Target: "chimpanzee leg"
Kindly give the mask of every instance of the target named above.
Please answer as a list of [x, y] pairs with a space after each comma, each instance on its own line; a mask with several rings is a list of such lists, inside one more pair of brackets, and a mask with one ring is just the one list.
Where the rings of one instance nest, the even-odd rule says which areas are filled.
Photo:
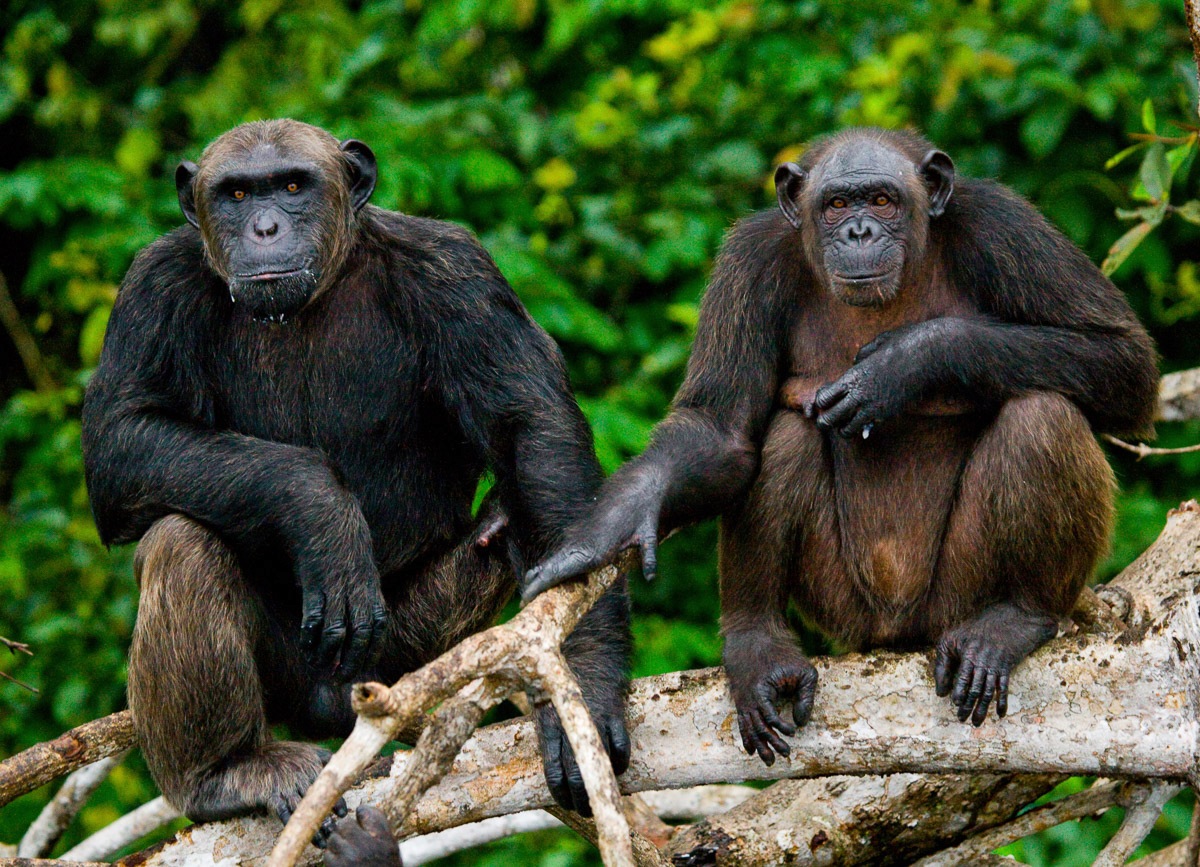
[[[834, 484], [823, 437], [813, 422], [798, 412], [782, 411], [775, 414], [764, 440], [759, 474], [742, 507], [722, 523], [719, 565], [725, 666], [744, 748], [770, 765], [778, 753], [787, 756], [791, 750], [775, 731], [790, 735], [807, 721], [813, 705], [817, 681], [816, 671], [803, 654], [786, 619], [786, 607], [791, 596], [825, 628], [845, 639], [847, 631], [862, 630], [866, 624], [865, 607], [840, 561]], [[791, 700], [794, 725], [780, 718], [775, 703]]]
[[927, 611], [927, 633], [939, 637], [935, 678], [939, 695], [951, 694], [960, 719], [981, 725], [995, 696], [998, 717], [1006, 714], [1008, 678], [1016, 664], [1056, 633], [1058, 619], [1069, 614], [1077, 596], [1107, 548], [1112, 519], [1114, 476], [1083, 415], [1069, 400], [1055, 393], [1036, 392], [1006, 401], [992, 425], [980, 437], [964, 469], [955, 508], [952, 512]]
[[256, 647], [265, 622], [260, 600], [244, 579], [235, 556], [216, 535], [187, 518], [174, 514], [156, 522], [138, 545], [134, 569], [142, 591], [130, 657], [128, 683], [129, 702], [147, 765], [167, 800], [196, 822], [272, 809], [285, 822], [329, 756], [328, 752], [308, 744], [272, 741], [267, 726]]

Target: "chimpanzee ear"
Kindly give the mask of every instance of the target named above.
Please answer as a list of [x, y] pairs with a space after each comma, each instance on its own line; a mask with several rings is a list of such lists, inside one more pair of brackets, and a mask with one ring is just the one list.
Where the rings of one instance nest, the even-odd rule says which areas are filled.
[[806, 173], [797, 163], [789, 162], [781, 165], [777, 168], [774, 176], [779, 206], [790, 223], [798, 230], [803, 226], [797, 204], [797, 200], [806, 179]]
[[346, 158], [350, 168], [351, 182], [350, 190], [353, 209], [357, 211], [367, 203], [375, 187], [377, 179], [377, 163], [374, 153], [365, 143], [352, 139], [341, 142], [340, 149]]
[[929, 192], [929, 217], [936, 218], [943, 214], [953, 192], [955, 171], [951, 158], [943, 152], [933, 149], [925, 156], [920, 165], [919, 170], [926, 182]]
[[176, 170], [175, 177], [178, 199], [182, 211], [188, 223], [195, 227], [199, 228], [195, 205], [194, 182], [198, 167], [195, 163], [185, 160], [179, 164]]

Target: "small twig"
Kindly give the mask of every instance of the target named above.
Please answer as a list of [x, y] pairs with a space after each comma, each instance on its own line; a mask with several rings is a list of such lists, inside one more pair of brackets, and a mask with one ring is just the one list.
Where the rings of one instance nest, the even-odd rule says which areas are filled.
[[62, 859], [70, 861], [98, 861], [110, 858], [117, 852], [181, 816], [180, 812], [160, 796], [123, 816], [81, 842], [63, 854]]
[[1200, 451], [1200, 444], [1176, 448], [1160, 448], [1150, 447], [1142, 443], [1135, 444], [1129, 443], [1109, 434], [1102, 434], [1102, 438], [1111, 443], [1138, 456], [1139, 461], [1148, 456], [1182, 454]]
[[1182, 790], [1182, 786], [1159, 782], [1153, 782], [1145, 786], [1139, 786], [1130, 793], [1125, 816], [1119, 829], [1093, 862], [1093, 867], [1121, 867], [1150, 832], [1167, 802]]
[[1194, 789], [1193, 794], [1195, 798], [1189, 833], [1186, 842], [1186, 854], [1184, 863], [1189, 867], [1200, 867], [1200, 796]]
[[[557, 821], [574, 831], [595, 846], [599, 847], [599, 832], [595, 820], [584, 818], [573, 812], [554, 805], [546, 810]], [[633, 856], [636, 867], [670, 867], [670, 862], [654, 843], [639, 833], [631, 829], [630, 840], [633, 851]]]
[[125, 755], [123, 754], [106, 758], [73, 772], [65, 781], [55, 796], [44, 808], [22, 837], [17, 850], [18, 857], [39, 858], [49, 854], [87, 800]]
[[34, 655], [30, 646], [24, 643], [11, 640], [3, 636], [0, 636], [0, 644], [3, 644], [11, 653], [15, 654], [19, 652], [30, 656]]
[[402, 834], [405, 821], [419, 798], [449, 771], [462, 746], [475, 730], [488, 709], [503, 700], [505, 684], [498, 678], [486, 678], [471, 683], [456, 696], [446, 701], [439, 707], [415, 746], [412, 755], [389, 800], [383, 807], [393, 831]]
[[[1192, 44], [1193, 55], [1198, 77], [1198, 84], [1200, 84], [1200, 0], [1184, 0], [1185, 16]], [[1200, 115], [1200, 102], [1198, 102], [1197, 110]]]
[[31, 333], [25, 325], [9, 291], [5, 276], [0, 272], [0, 321], [8, 333], [20, 357], [27, 375], [38, 391], [43, 392], [50, 391], [58, 386], [49, 370]]
[[1135, 784], [1127, 783], [1097, 783], [1088, 789], [1049, 803], [1023, 814], [1010, 822], [970, 838], [958, 846], [926, 857], [917, 862], [913, 867], [949, 867], [953, 865], [977, 863], [977, 859], [1015, 841], [1058, 825], [1106, 810], [1127, 796]]
[[22, 795], [84, 766], [124, 752], [136, 744], [132, 716], [129, 711], [123, 711], [79, 726], [48, 742], [38, 744], [0, 763], [0, 808]]
[[40, 693], [39, 689], [4, 672], [0, 671], [0, 677], [13, 683], [36, 694]]

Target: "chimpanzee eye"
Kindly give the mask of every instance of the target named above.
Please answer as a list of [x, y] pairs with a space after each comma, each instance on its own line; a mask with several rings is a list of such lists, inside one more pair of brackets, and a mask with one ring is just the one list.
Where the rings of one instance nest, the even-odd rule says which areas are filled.
[[287, 184], [286, 187], [287, 192], [292, 193], [297, 193], [300, 188], [297, 182], [294, 181]]
[[837, 209], [841, 209], [846, 207], [846, 200], [840, 197], [836, 197], [830, 203], [833, 208]]
[[232, 192], [232, 196], [235, 200], [242, 201], [246, 196], [246, 191], [238, 189]]
[[891, 202], [890, 197], [885, 194], [880, 194], [875, 198], [874, 203], [875, 205], [881, 207], [888, 205]]

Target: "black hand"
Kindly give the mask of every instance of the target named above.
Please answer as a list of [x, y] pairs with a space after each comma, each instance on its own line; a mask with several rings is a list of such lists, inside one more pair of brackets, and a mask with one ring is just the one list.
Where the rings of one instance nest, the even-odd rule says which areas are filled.
[[565, 542], [544, 560], [526, 573], [521, 593], [524, 601], [529, 601], [545, 590], [610, 563], [624, 550], [633, 547], [641, 548], [643, 575], [648, 581], [656, 577], [657, 561], [658, 521], [660, 504], [658, 496], [651, 491], [633, 486], [629, 491], [619, 484], [608, 486], [593, 511], [567, 531]]
[[[730, 689], [737, 712], [739, 729], [743, 746], [750, 755], [757, 754], [766, 765], [773, 765], [776, 753], [785, 756], [790, 755], [790, 747], [776, 732], [791, 736], [810, 719], [818, 680], [817, 671], [799, 649], [790, 644], [760, 640], [756, 637], [744, 640], [727, 636], [725, 657]], [[791, 701], [794, 724], [786, 722], [777, 712], [776, 703]]]
[[818, 426], [846, 437], [868, 435], [874, 425], [897, 415], [921, 396], [923, 391], [936, 380], [937, 374], [930, 363], [929, 342], [946, 329], [923, 322], [882, 333], [860, 350], [852, 367], [838, 379], [817, 390], [814, 406]]
[[387, 611], [365, 521], [359, 512], [354, 531], [325, 537], [297, 556], [296, 569], [302, 593], [301, 647], [319, 667], [330, 670], [338, 679], [348, 681], [376, 660], [381, 649], [380, 638], [387, 622]]
[[[292, 788], [286, 791], [276, 791], [270, 800], [271, 806], [282, 823], [286, 826], [295, 810], [299, 805], [309, 787], [319, 772], [320, 766], [313, 769], [312, 775], [301, 780]], [[327, 816], [314, 834], [312, 841], [315, 847], [324, 848], [335, 825], [333, 817]], [[349, 811], [343, 798], [339, 797], [333, 808], [333, 814], [340, 818], [345, 817]], [[317, 747], [316, 751], [322, 766], [328, 762], [332, 755], [328, 750]]]
[[934, 676], [938, 696], [950, 695], [960, 721], [970, 720], [977, 727], [983, 724], [993, 697], [996, 702], [997, 718], [1003, 718], [1007, 712], [1009, 678], [1014, 667], [1030, 653], [1056, 633], [1057, 623], [1047, 614], [1026, 611], [1013, 604], [1001, 603], [986, 609], [979, 617], [946, 632], [938, 643]]
[[[551, 704], [537, 708], [538, 730], [547, 785], [555, 801], [565, 809], [571, 810], [586, 818], [593, 814], [582, 776], [558, 716]], [[623, 717], [619, 711], [611, 710], [600, 712], [589, 708], [593, 720], [610, 759], [615, 775], [621, 775], [628, 767], [630, 756], [630, 743]]]

